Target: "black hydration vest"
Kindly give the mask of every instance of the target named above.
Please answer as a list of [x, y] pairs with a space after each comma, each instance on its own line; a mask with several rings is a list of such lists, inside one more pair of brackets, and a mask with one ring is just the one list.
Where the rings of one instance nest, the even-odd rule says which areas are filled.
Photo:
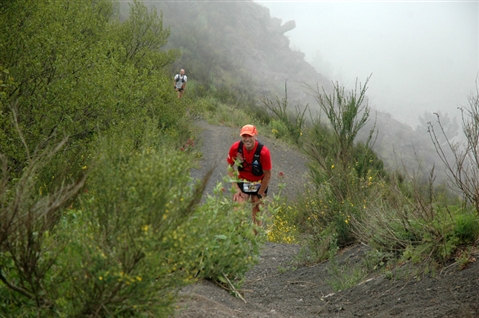
[[180, 74], [177, 74], [176, 81], [177, 82], [181, 80], [182, 83], [184, 83], [184, 77], [187, 75], [185, 74], [182, 78]]
[[[262, 167], [260, 161], [260, 153], [264, 145], [258, 142], [258, 144], [255, 153], [254, 152], [253, 162], [249, 163], [244, 160], [242, 164], [241, 166], [238, 166], [238, 170], [241, 171], [245, 170], [246, 167], [251, 166], [251, 170], [252, 174], [256, 176], [260, 176], [264, 174], [263, 173]], [[241, 140], [238, 145], [238, 153], [243, 154], [243, 143]], [[244, 155], [243, 158], [244, 159]]]

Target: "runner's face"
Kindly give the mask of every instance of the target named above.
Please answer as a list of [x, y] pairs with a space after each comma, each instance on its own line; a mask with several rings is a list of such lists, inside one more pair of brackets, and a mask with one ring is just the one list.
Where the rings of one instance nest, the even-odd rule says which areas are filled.
[[244, 145], [247, 150], [251, 150], [253, 149], [255, 145], [256, 138], [257, 137], [245, 134], [241, 136]]

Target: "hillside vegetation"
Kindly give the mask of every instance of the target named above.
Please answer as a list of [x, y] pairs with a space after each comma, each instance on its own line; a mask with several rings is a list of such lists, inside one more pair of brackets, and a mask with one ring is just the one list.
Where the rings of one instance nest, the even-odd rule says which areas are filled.
[[[214, 97], [220, 101], [232, 105], [263, 105], [262, 99], [284, 98], [287, 86], [288, 109], [294, 111], [296, 107], [303, 111], [308, 104], [308, 112], [317, 113], [320, 109], [308, 86], [317, 86], [328, 93], [332, 92], [335, 79], [328, 79], [306, 62], [302, 52], [291, 49], [289, 45], [288, 31], [294, 29], [296, 21], [284, 21], [270, 15], [269, 9], [251, 1], [241, 1], [225, 2], [221, 1], [197, 2], [189, 2], [186, 7], [182, 1], [146, 3], [163, 14], [164, 24], [170, 27], [171, 33], [167, 47], [181, 49], [182, 55], [171, 65], [170, 72], [175, 75], [181, 67], [185, 69], [190, 79], [189, 91], [200, 97]], [[444, 166], [435, 153], [428, 131], [427, 122], [431, 122], [437, 127], [437, 117], [432, 113], [418, 113], [417, 117], [422, 124], [418, 127], [400, 123], [388, 114], [379, 110], [388, 105], [371, 105], [370, 121], [366, 125], [366, 129], [358, 133], [358, 139], [365, 142], [369, 131], [375, 125], [378, 134], [372, 146], [389, 169], [402, 169], [407, 168], [410, 173], [418, 173], [427, 178], [429, 167], [435, 166], [438, 182], [443, 183], [445, 179]], [[442, 120], [447, 120], [446, 128], [450, 137], [457, 134], [458, 126], [455, 118], [450, 118], [445, 113]], [[129, 6], [125, 3], [122, 7], [126, 10]], [[357, 79], [364, 82], [365, 78]], [[267, 123], [267, 119], [261, 119]]]
[[[453, 195], [447, 188], [435, 186], [433, 170], [428, 178], [386, 168], [382, 159], [373, 149], [374, 141], [379, 139], [367, 100], [367, 78], [350, 90], [324, 79], [305, 63], [300, 52], [291, 52], [283, 35], [291, 25], [284, 26], [252, 2], [208, 2], [215, 10], [193, 3], [183, 6], [184, 16], [177, 16], [175, 2], [154, 9], [136, 1], [129, 6], [108, 0], [52, 1], [17, 0], [0, 3], [0, 25], [4, 31], [0, 36], [0, 220], [0, 315], [11, 317], [128, 317], [135, 316], [162, 317], [170, 315], [179, 289], [200, 279], [214, 280], [234, 292], [242, 284], [246, 271], [255, 264], [264, 241], [297, 242], [303, 246], [304, 262], [317, 262], [332, 256], [338, 249], [358, 241], [369, 245], [376, 254], [374, 271], [397, 261], [422, 264], [427, 272], [454, 261], [466, 267], [479, 234], [478, 135], [479, 101], [476, 95], [463, 110], [464, 148], [443, 142], [438, 127], [429, 126], [438, 158], [445, 165], [457, 192]], [[197, 150], [192, 117], [238, 126], [250, 122], [308, 155], [312, 185], [299, 200], [289, 201], [277, 195], [264, 206], [267, 229], [254, 227], [248, 220], [249, 210], [230, 202], [228, 190], [219, 183], [205, 201], [200, 201], [209, 175], [196, 181], [187, 173], [201, 156]], [[172, 72], [182, 66], [190, 77], [184, 99], [178, 99], [172, 87]], [[447, 150], [455, 155], [451, 162]]]

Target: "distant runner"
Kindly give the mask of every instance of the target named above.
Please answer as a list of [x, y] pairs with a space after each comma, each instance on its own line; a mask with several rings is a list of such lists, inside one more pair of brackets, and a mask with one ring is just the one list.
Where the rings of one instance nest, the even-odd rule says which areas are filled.
[[185, 74], [185, 73], [184, 69], [181, 69], [179, 74], [176, 74], [174, 78], [174, 87], [175, 89], [178, 93], [178, 98], [180, 98], [183, 96], [185, 87], [186, 87], [187, 77]]
[[231, 178], [235, 178], [235, 164], [238, 168], [238, 177], [241, 181], [233, 184], [235, 192], [233, 196], [233, 201], [242, 203], [247, 202], [251, 197], [252, 207], [252, 221], [258, 226], [262, 226], [261, 221], [256, 218], [257, 214], [260, 210], [260, 206], [262, 203], [262, 198], [266, 197], [271, 176], [272, 163], [269, 149], [257, 141], [257, 131], [255, 126], [249, 124], [242, 127], [240, 132], [241, 140], [236, 142], [231, 147], [227, 158], [228, 168], [228, 173]]

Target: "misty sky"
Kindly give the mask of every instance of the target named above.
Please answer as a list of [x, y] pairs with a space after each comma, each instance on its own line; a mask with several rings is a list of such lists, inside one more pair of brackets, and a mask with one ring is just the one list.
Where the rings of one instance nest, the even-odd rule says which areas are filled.
[[440, 111], [454, 117], [461, 117], [457, 107], [467, 105], [467, 97], [475, 93], [475, 84], [479, 69], [479, 1], [432, 2], [354, 1], [343, 2], [307, 1], [254, 1], [270, 9], [271, 16], [282, 19], [283, 23], [294, 19], [296, 23], [296, 28], [284, 34], [290, 39], [290, 48], [306, 53], [306, 59], [321, 73], [351, 89], [357, 77], [361, 83], [372, 73], [369, 83], [368, 95], [370, 99], [370, 106], [389, 113], [398, 120], [416, 127], [418, 117], [426, 111], [433, 112]]

